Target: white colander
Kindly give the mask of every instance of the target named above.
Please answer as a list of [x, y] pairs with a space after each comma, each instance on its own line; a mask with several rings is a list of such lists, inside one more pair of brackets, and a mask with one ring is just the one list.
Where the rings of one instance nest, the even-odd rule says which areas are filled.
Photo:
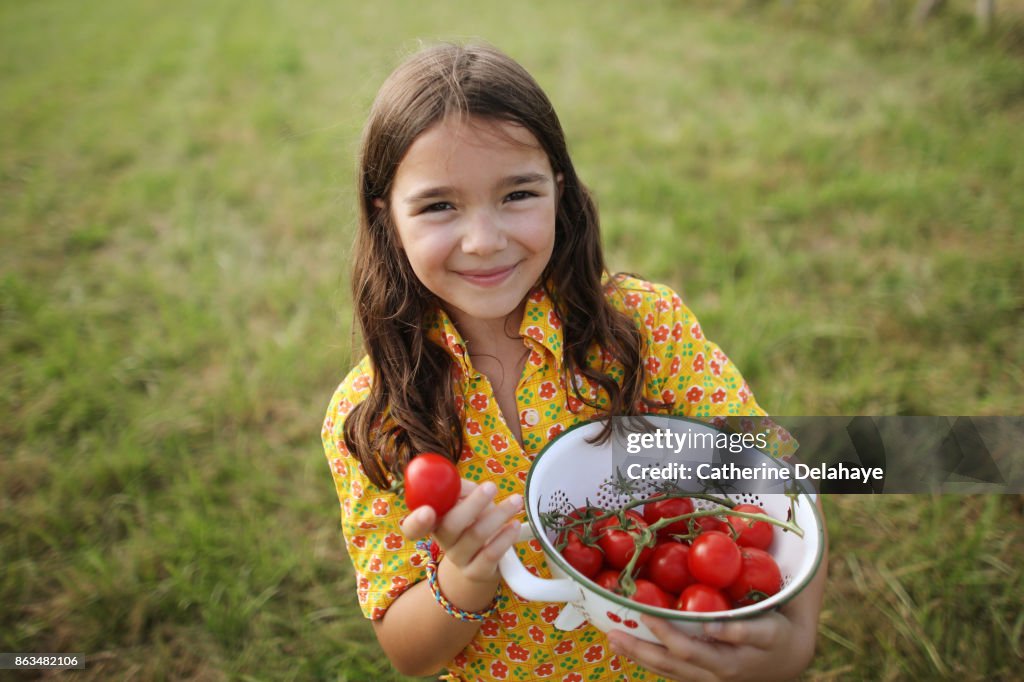
[[[793, 511], [795, 523], [803, 532], [803, 537], [774, 526], [774, 539], [768, 550], [778, 564], [784, 580], [780, 592], [758, 603], [728, 611], [709, 613], [683, 612], [641, 604], [596, 585], [569, 565], [554, 546], [557, 531], [543, 527], [540, 514], [555, 511], [567, 513], [586, 504], [614, 510], [633, 499], [615, 490], [615, 464], [622, 464], [626, 433], [617, 428], [614, 436], [603, 445], [588, 443], [600, 433], [604, 424], [590, 421], [563, 432], [543, 449], [531, 466], [525, 489], [525, 506], [529, 526], [524, 525], [521, 540], [536, 538], [541, 544], [554, 579], [539, 578], [526, 570], [512, 547], [502, 558], [499, 565], [504, 580], [514, 592], [526, 600], [567, 603], [554, 625], [563, 630], [574, 629], [587, 620], [603, 631], [618, 629], [650, 642], [659, 641], [640, 620], [641, 612], [663, 618], [690, 635], [701, 635], [703, 623], [751, 618], [777, 608], [798, 594], [814, 576], [823, 553], [823, 530], [814, 495], [807, 486], [800, 486]], [[776, 519], [786, 520], [790, 514], [794, 481], [760, 482], [760, 486], [743, 485], [744, 492], [723, 493], [706, 489], [707, 483], [695, 480], [674, 482], [684, 492], [711, 492], [739, 503], [757, 504]], [[679, 451], [666, 450], [655, 453], [661, 465], [676, 463], [692, 467], [697, 462], [715, 463], [734, 456], [719, 450], [691, 448]], [[659, 429], [669, 429], [677, 433], [723, 433], [712, 426], [699, 421], [673, 417], [647, 417], [648, 423]], [[747, 464], [766, 462], [766, 467], [789, 467], [757, 450], [747, 449], [741, 456]], [[639, 497], [654, 494], [658, 481], [639, 482]], [[696, 509], [714, 507], [713, 503], [695, 499]]]

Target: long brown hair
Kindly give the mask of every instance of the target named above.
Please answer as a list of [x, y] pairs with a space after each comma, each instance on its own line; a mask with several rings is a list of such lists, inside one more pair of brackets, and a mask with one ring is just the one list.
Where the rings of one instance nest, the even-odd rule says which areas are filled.
[[[543, 275], [543, 285], [563, 324], [566, 385], [572, 386], [579, 400], [598, 408], [570, 379], [575, 371], [595, 382], [607, 398], [606, 415], [634, 414], [644, 395], [643, 340], [634, 322], [607, 302], [602, 281], [606, 268], [600, 242], [598, 214], [593, 199], [576, 174], [557, 115], [544, 92], [521, 65], [491, 46], [442, 44], [413, 54], [388, 77], [375, 98], [363, 135], [358, 175], [360, 212], [352, 279], [353, 298], [365, 348], [372, 364], [373, 378], [369, 395], [347, 417], [344, 428], [345, 443], [374, 484], [384, 488], [417, 452], [436, 451], [457, 460], [463, 447], [462, 416], [455, 401], [460, 389], [449, 353], [426, 337], [425, 321], [440, 303], [418, 280], [400, 247], [387, 203], [397, 169], [409, 147], [420, 134], [448, 116], [470, 116], [519, 124], [531, 132], [548, 155], [554, 173], [563, 175], [563, 188], [558, 204], [553, 255]], [[596, 368], [588, 365], [587, 354], [596, 344], [625, 370], [620, 386], [602, 360]]]

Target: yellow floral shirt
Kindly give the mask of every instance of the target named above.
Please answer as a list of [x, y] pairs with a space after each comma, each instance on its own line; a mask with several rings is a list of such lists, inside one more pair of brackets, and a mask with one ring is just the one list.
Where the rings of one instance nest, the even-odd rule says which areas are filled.
[[[520, 333], [530, 353], [517, 388], [517, 405], [523, 443], [521, 447], [506, 425], [487, 378], [474, 369], [457, 329], [442, 311], [427, 330], [431, 338], [448, 350], [460, 371], [465, 444], [458, 466], [462, 477], [479, 482], [491, 480], [498, 486], [497, 501], [514, 493], [522, 494], [531, 462], [549, 440], [574, 425], [597, 417], [599, 412], [578, 400], [566, 386], [562, 366], [562, 324], [550, 300], [539, 287], [528, 297]], [[355, 570], [358, 602], [366, 617], [377, 620], [408, 587], [425, 578], [425, 557], [400, 533], [399, 522], [408, 512], [402, 498], [372, 485], [343, 442], [343, 422], [349, 411], [367, 395], [373, 378], [369, 361], [366, 357], [345, 378], [331, 400], [321, 434], [341, 507], [341, 530]], [[609, 299], [615, 307], [633, 316], [647, 341], [646, 398], [673, 404], [672, 414], [694, 417], [764, 415], [740, 373], [717, 346], [705, 338], [697, 320], [675, 292], [666, 287], [629, 277], [618, 279], [618, 288], [609, 288]], [[614, 679], [656, 680], [660, 677], [611, 652], [604, 634], [589, 624], [565, 633], [552, 627], [561, 605], [523, 601], [501, 583], [498, 613], [485, 621], [471, 643], [447, 665], [453, 679], [484, 680], [561, 680], [567, 682]], [[532, 540], [516, 547], [527, 568], [544, 578], [550, 576], [539, 542]], [[775, 456], [790, 455], [789, 434], [780, 429], [770, 444]], [[571, 379], [585, 391], [589, 383], [579, 374]], [[599, 350], [595, 350], [590, 361], [600, 362]], [[590, 399], [601, 399], [590, 385]]]

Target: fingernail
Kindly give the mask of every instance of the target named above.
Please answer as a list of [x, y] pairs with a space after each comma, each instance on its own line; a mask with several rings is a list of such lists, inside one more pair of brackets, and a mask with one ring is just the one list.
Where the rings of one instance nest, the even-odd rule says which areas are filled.
[[496, 493], [497, 489], [496, 485], [492, 482], [488, 481], [483, 483], [480, 487], [485, 494], [489, 496], [493, 496]]
[[517, 510], [522, 508], [523, 497], [519, 494], [514, 494], [508, 497], [508, 504]]

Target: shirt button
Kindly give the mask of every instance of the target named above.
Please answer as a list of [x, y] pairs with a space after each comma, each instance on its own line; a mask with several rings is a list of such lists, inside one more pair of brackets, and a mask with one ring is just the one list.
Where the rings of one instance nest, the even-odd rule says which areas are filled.
[[522, 422], [529, 427], [535, 427], [539, 422], [539, 413], [534, 409], [528, 409], [523, 412], [522, 417]]

